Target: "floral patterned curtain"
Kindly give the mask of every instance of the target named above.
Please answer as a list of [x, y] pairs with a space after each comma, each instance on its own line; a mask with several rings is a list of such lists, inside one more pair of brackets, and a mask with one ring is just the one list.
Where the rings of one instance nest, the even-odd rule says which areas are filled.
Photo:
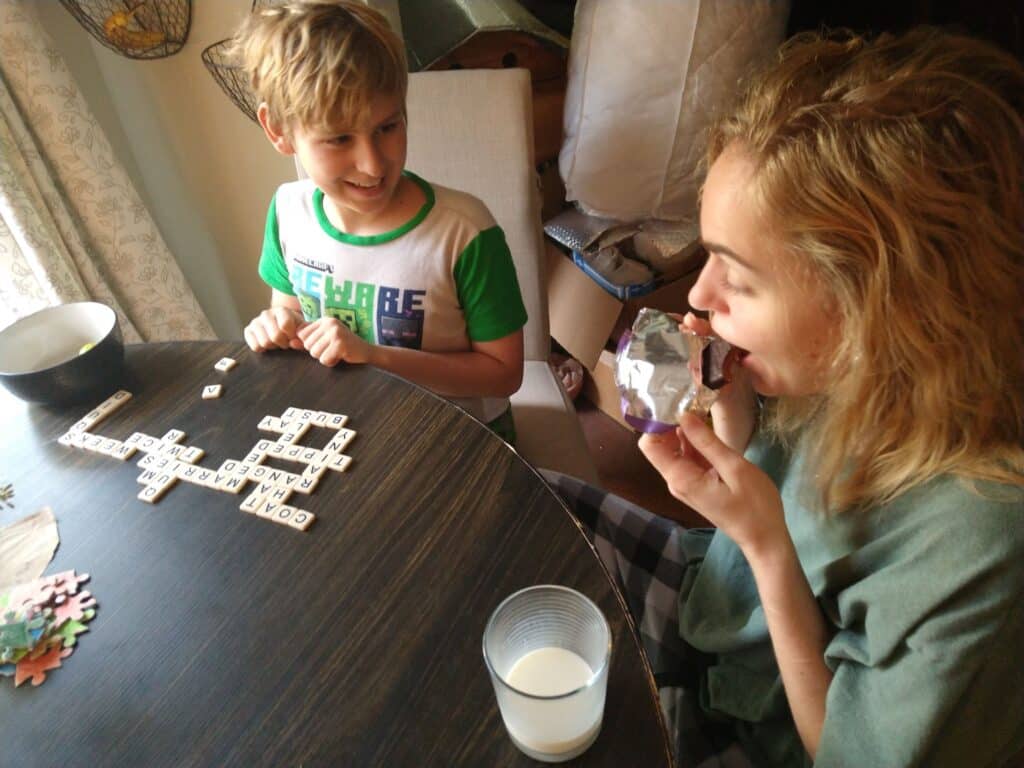
[[81, 300], [96, 300], [107, 304], [117, 311], [126, 342], [215, 338], [215, 334], [152, 219], [90, 111], [69, 70], [31, 10], [29, 0], [0, 0], [0, 327], [45, 306]]

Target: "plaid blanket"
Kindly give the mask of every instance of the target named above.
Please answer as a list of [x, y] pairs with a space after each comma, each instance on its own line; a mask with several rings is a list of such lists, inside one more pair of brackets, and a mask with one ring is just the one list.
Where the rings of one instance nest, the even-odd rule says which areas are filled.
[[752, 764], [735, 741], [729, 723], [713, 721], [699, 706], [700, 681], [711, 658], [690, 646], [680, 637], [678, 622], [680, 593], [686, 593], [688, 580], [693, 578], [696, 566], [702, 561], [713, 533], [711, 529], [686, 529], [676, 523], [575, 478], [542, 469], [542, 475], [580, 521], [628, 605], [638, 630], [640, 643], [649, 660], [659, 692], [661, 704], [679, 768], [750, 768]]

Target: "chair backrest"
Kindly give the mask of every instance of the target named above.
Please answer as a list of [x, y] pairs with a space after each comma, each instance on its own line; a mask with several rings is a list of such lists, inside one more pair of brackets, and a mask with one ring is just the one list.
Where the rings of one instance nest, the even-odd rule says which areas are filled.
[[410, 73], [407, 103], [409, 141], [407, 167], [427, 180], [473, 194], [486, 204], [507, 237], [529, 319], [524, 331], [525, 357], [529, 360], [547, 360], [550, 346], [545, 280], [540, 186], [533, 159], [532, 95], [529, 72], [524, 69], [469, 69]]

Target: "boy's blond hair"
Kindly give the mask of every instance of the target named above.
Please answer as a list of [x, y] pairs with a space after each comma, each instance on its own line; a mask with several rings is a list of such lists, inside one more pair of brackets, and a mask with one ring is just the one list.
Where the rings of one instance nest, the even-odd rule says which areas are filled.
[[355, 123], [365, 117], [374, 98], [380, 96], [397, 96], [404, 110], [408, 76], [404, 46], [383, 15], [362, 3], [348, 0], [292, 0], [254, 10], [237, 31], [231, 53], [246, 71], [258, 100], [267, 104], [271, 123], [286, 131], [293, 127], [319, 129], [337, 127], [337, 121]]
[[834, 301], [842, 331], [827, 391], [818, 399], [778, 399], [773, 417], [776, 430], [811, 441], [815, 477], [827, 509], [840, 510], [885, 501], [942, 474], [1021, 485], [1024, 474], [1024, 108], [1024, 67], [991, 43], [920, 28], [897, 38], [887, 34], [872, 42], [852, 35], [804, 35], [783, 46], [776, 64], [752, 82], [738, 108], [711, 133], [708, 158], [712, 161], [735, 142], [754, 164], [752, 194], [773, 235], [798, 268], [811, 272]]

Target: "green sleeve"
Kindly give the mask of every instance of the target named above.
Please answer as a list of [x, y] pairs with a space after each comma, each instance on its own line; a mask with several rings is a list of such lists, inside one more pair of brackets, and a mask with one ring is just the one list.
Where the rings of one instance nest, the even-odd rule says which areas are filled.
[[287, 268], [280, 244], [278, 221], [276, 211], [276, 193], [270, 204], [266, 221], [264, 239], [258, 269], [260, 277], [271, 287], [283, 293], [294, 296], [295, 293], [290, 281]]
[[[1000, 513], [999, 505], [969, 500], [943, 513], [960, 516], [961, 522], [944, 530], [932, 524], [932, 536], [918, 535], [924, 544], [862, 582], [857, 596], [851, 594], [843, 607], [858, 622], [840, 629], [826, 650], [826, 661], [834, 671], [815, 766], [875, 765], [880, 766], [946, 768], [1004, 765], [1024, 744], [1024, 664], [1019, 663], [1024, 641], [1024, 570], [1021, 566], [1021, 535], [1009, 532], [1020, 528], [1020, 505], [1014, 514]], [[941, 542], [949, 535], [962, 544], [955, 549], [961, 556], [954, 562]], [[910, 624], [904, 633], [899, 626], [904, 620]], [[890, 636], [884, 630], [898, 627]]]
[[479, 233], [460, 254], [454, 269], [457, 294], [462, 307], [470, 340], [480, 342], [497, 340], [517, 331], [526, 324], [527, 314], [522, 299], [513, 261], [501, 227], [494, 226]]

